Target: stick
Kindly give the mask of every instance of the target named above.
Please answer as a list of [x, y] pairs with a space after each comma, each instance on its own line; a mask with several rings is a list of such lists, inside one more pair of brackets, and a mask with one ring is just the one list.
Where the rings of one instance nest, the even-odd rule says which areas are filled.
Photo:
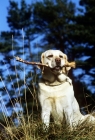
[[35, 62], [32, 62], [26, 61], [21, 58], [17, 56], [13, 56], [17, 59], [15, 60], [26, 64], [32, 65], [45, 66], [49, 66], [44, 64], [37, 62], [39, 63]]
[[76, 62], [74, 60], [73, 62], [69, 62], [64, 66], [69, 67], [76, 68]]
[[[16, 60], [17, 61], [27, 64], [32, 65], [43, 66], [48, 67], [48, 65], [37, 62], [32, 62], [26, 61], [21, 58], [17, 56], [14, 56]], [[71, 63], [68, 62], [67, 64], [62, 67], [70, 67], [75, 68], [75, 64], [76, 66], [75, 62], [69, 62]]]

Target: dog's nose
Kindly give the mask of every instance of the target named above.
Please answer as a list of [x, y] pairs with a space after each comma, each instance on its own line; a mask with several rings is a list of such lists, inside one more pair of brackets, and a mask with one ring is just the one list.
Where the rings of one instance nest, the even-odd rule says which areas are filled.
[[56, 58], [55, 61], [57, 66], [60, 66], [61, 64], [61, 59], [60, 58]]

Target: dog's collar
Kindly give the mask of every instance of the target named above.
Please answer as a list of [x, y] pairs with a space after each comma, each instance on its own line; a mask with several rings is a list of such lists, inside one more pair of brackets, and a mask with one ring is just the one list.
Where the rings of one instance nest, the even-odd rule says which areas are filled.
[[53, 82], [49, 82], [48, 80], [42, 79], [45, 84], [49, 86], [57, 86], [62, 84], [66, 82], [69, 82], [70, 85], [72, 85], [72, 82], [70, 78], [69, 80], [68, 76], [65, 80], [61, 81], [56, 80]]

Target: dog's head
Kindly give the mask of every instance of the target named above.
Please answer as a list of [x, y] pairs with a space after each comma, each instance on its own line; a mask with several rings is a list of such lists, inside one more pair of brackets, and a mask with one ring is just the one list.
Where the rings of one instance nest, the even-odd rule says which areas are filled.
[[42, 52], [41, 59], [41, 63], [44, 64], [48, 65], [48, 66], [51, 70], [52, 72], [56, 74], [67, 73], [70, 69], [72, 67], [65, 67], [64, 69], [64, 66], [68, 63], [67, 59], [67, 55], [58, 50], [49, 50], [45, 51], [43, 54]]

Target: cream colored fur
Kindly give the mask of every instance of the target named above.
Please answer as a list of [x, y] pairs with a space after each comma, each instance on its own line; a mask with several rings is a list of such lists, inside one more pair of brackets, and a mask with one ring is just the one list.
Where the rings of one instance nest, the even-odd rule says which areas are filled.
[[[74, 89], [73, 91], [72, 81], [67, 75], [67, 74], [70, 69], [70, 67], [64, 68], [63, 66], [68, 62], [66, 54], [65, 54], [58, 50], [48, 50], [41, 55], [41, 60], [43, 64], [48, 64], [49, 67], [46, 67], [42, 68], [42, 78], [40, 82], [39, 83], [39, 93], [38, 95], [42, 110], [41, 116], [43, 124], [44, 124], [44, 129], [49, 127], [50, 119], [50, 115], [52, 114], [55, 123], [59, 125], [60, 124], [65, 121], [67, 125], [71, 127], [70, 128], [71, 130], [76, 127], [87, 119], [88, 122], [94, 124], [95, 124], [95, 118], [89, 114], [90, 115], [85, 115], [85, 116], [81, 114], [78, 103], [74, 95]], [[59, 66], [60, 64], [60, 68]], [[56, 67], [57, 65], [57, 69]]]

